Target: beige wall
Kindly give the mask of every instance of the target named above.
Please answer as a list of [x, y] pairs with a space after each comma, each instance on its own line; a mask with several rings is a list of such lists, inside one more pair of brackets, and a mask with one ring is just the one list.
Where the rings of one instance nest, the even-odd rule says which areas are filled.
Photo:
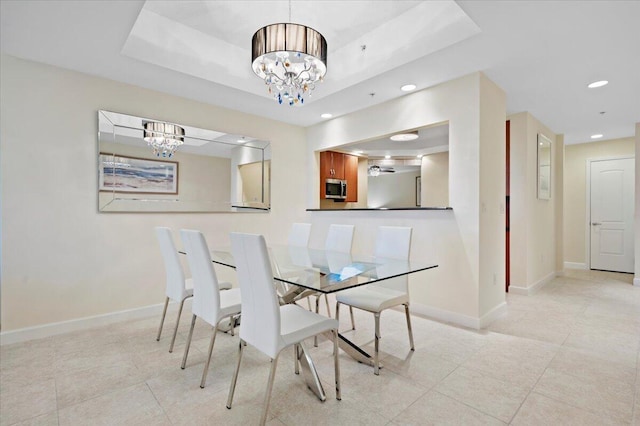
[[416, 177], [421, 175], [418, 169], [414, 172], [410, 172], [386, 174], [383, 173], [376, 177], [368, 177], [368, 189], [367, 194], [369, 207], [374, 208], [384, 208], [415, 207], [416, 201]]
[[635, 143], [634, 138], [627, 138], [597, 142], [591, 142], [565, 146], [565, 180], [564, 185], [565, 199], [564, 208], [565, 212], [564, 221], [564, 259], [567, 267], [588, 268], [589, 264], [587, 257], [587, 188], [587, 160], [627, 156], [634, 156], [635, 150]]
[[[164, 273], [162, 261], [153, 230], [154, 226], [168, 226], [175, 230], [189, 228], [202, 230], [211, 245], [229, 245], [229, 231], [263, 232], [271, 243], [284, 243], [291, 222], [305, 220], [305, 197], [307, 172], [304, 129], [297, 127], [140, 88], [3, 55], [0, 61], [2, 96], [0, 100], [0, 119], [2, 203], [2, 279], [1, 320], [3, 332], [33, 326], [104, 314], [158, 304], [164, 301]], [[267, 214], [243, 213], [192, 214], [98, 213], [96, 188], [97, 112], [103, 109], [244, 135], [272, 142], [272, 212]]]
[[422, 178], [421, 191], [421, 205], [429, 207], [436, 206], [449, 206], [449, 151], [446, 152], [436, 153], [423, 156], [421, 164], [421, 174]]
[[640, 122], [635, 124], [635, 139], [634, 143], [635, 147], [635, 211], [635, 219], [634, 223], [635, 229], [635, 271], [635, 276], [633, 282], [635, 286], [640, 286]]
[[318, 244], [330, 223], [348, 223], [356, 226], [353, 250], [366, 251], [373, 247], [377, 228], [380, 224], [413, 226], [412, 257], [439, 263], [438, 269], [412, 275], [410, 279], [411, 299], [415, 310], [466, 325], [481, 324], [504, 305], [504, 216], [502, 212], [505, 182], [504, 129], [506, 102], [504, 92], [478, 72], [470, 75], [310, 127], [307, 131], [307, 160], [311, 166], [306, 205], [317, 209], [319, 194], [319, 162], [315, 152], [412, 128], [418, 128], [448, 121], [450, 126], [449, 177], [449, 202], [454, 211], [317, 212], [313, 214], [312, 243]]
[[[563, 138], [559, 137], [529, 113], [525, 112], [507, 117], [510, 121], [510, 226], [511, 292], [529, 293], [556, 274], [558, 263], [557, 249], [559, 245], [558, 240], [562, 234], [558, 233], [562, 214], [562, 199], [563, 193], [560, 189], [563, 175]], [[537, 136], [540, 132], [552, 141], [552, 172], [551, 200], [541, 200], [537, 198]]]

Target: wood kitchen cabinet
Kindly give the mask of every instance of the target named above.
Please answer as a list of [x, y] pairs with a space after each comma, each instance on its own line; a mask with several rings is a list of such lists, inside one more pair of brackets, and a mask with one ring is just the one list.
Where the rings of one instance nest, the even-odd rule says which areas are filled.
[[331, 151], [325, 151], [320, 153], [320, 195], [323, 200], [326, 196], [325, 179], [333, 179], [346, 180], [347, 184], [347, 195], [346, 202], [357, 202], [358, 172], [358, 157], [352, 155]]

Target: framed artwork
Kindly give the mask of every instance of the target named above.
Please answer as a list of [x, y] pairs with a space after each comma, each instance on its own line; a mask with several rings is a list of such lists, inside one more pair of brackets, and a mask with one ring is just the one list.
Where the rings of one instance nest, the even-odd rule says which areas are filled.
[[416, 206], [419, 207], [421, 206], [421, 176], [417, 176], [416, 179]]
[[99, 153], [99, 191], [133, 193], [178, 194], [178, 162], [146, 159], [113, 154]]

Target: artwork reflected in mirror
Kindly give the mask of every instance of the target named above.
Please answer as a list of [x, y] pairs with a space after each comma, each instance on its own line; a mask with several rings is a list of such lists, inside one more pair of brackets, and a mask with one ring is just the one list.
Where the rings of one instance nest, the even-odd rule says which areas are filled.
[[538, 199], [545, 200], [551, 200], [551, 160], [552, 162], [551, 148], [552, 144], [550, 139], [541, 134], [538, 134], [537, 143], [537, 172], [538, 176], [537, 183], [537, 191]]
[[264, 212], [270, 209], [270, 147], [268, 142], [243, 136], [106, 111], [98, 111], [98, 207], [100, 212]]
[[[344, 209], [361, 208], [376, 209], [449, 207], [449, 126], [447, 122], [434, 125], [379, 137], [374, 139], [332, 148], [332, 152], [342, 153], [346, 156], [357, 156], [357, 196], [337, 200], [327, 197], [328, 189], [321, 192], [320, 209]], [[353, 190], [354, 182], [349, 179], [349, 175], [345, 172], [347, 191]], [[321, 170], [321, 185], [325, 184], [326, 178]], [[346, 160], [343, 167], [348, 168]]]

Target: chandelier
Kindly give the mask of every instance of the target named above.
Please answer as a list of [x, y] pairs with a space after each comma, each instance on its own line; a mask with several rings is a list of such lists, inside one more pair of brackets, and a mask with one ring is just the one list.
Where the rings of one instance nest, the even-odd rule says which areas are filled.
[[376, 177], [380, 175], [381, 169], [378, 165], [373, 165], [368, 168], [368, 172], [369, 176]]
[[[279, 104], [287, 104], [291, 106], [304, 104], [306, 95], [310, 96], [315, 87], [316, 82], [322, 82], [327, 70], [327, 44], [325, 38], [317, 31], [306, 26], [292, 23], [280, 23], [266, 26], [260, 29], [252, 37], [252, 68], [255, 74], [262, 79], [268, 87], [268, 91]], [[291, 20], [291, 2], [289, 2], [289, 20]]]
[[174, 124], [158, 122], [145, 121], [147, 122], [143, 122], [144, 134], [144, 139], [153, 150], [154, 154], [159, 157], [172, 157], [172, 156], [177, 148], [184, 143], [185, 132], [184, 128]]

